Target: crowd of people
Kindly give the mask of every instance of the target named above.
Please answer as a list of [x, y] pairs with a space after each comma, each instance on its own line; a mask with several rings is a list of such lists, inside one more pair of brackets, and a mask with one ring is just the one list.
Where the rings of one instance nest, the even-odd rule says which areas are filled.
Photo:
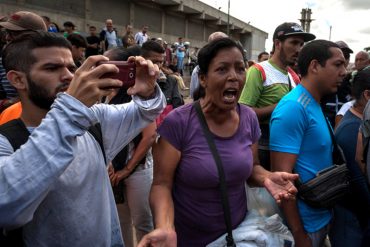
[[[350, 55], [355, 52], [343, 41], [317, 40], [314, 34], [305, 32], [298, 23], [286, 22], [277, 26], [273, 36], [272, 52], [261, 51], [257, 61], [248, 61], [242, 45], [222, 32], [211, 33], [206, 45], [200, 49], [190, 49], [190, 44], [181, 37], [171, 45], [159, 37], [149, 37], [147, 25], [134, 35], [132, 25], [127, 25], [122, 36], [114, 27], [112, 19], [107, 19], [102, 30], [90, 25], [88, 36], [82, 35], [71, 21], [65, 21], [63, 31], [47, 17], [24, 11], [1, 18], [0, 95], [0, 246], [166, 246], [170, 247], [237, 246], [279, 246], [318, 247], [370, 246], [370, 173], [366, 166], [370, 163], [370, 54], [365, 51], [357, 52], [353, 68], [349, 65]], [[349, 172], [349, 193], [339, 198], [334, 207], [314, 207], [301, 196], [298, 184], [305, 183], [334, 166], [333, 150], [336, 142], [341, 149]], [[279, 205], [283, 219], [280, 229], [289, 229], [287, 238], [282, 238], [283, 244], [264, 232], [273, 231], [255, 223], [255, 234], [246, 236], [237, 231], [252, 216], [246, 184], [251, 187], [264, 187], [273, 199], [270, 203]], [[110, 61], [127, 61], [135, 67], [135, 83], [129, 86], [110, 75], [120, 72]], [[189, 89], [184, 81], [184, 64], [191, 74], [190, 97], [186, 104], [182, 92]], [[262, 244], [261, 235], [266, 236]]]

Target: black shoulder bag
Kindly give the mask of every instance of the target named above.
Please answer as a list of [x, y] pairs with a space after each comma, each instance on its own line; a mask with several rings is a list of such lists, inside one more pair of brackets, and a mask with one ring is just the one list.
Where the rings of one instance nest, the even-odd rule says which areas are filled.
[[213, 136], [209, 129], [205, 118], [200, 105], [200, 101], [196, 101], [192, 104], [195, 109], [199, 120], [202, 127], [203, 132], [207, 140], [208, 145], [212, 154], [218, 169], [220, 185], [220, 189], [222, 198], [222, 203], [223, 207], [225, 224], [226, 224], [227, 233], [226, 237], [227, 247], [236, 247], [232, 234], [232, 229], [230, 209], [229, 204], [225, 176], [222, 163], [215, 144], [213, 138]]
[[343, 152], [336, 142], [334, 134], [332, 129], [327, 118], [326, 120], [329, 130], [333, 144], [333, 165], [325, 169], [318, 172], [314, 178], [310, 180], [303, 184], [299, 179], [296, 183], [298, 191], [298, 196], [306, 203], [311, 207], [320, 208], [331, 208], [344, 196], [348, 193], [350, 186], [350, 182], [349, 171], [346, 164]]

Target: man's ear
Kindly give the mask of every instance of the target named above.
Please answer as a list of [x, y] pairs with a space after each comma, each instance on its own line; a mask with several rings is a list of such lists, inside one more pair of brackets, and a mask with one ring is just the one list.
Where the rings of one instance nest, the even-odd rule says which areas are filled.
[[312, 72], [313, 74], [317, 74], [318, 73], [320, 68], [322, 67], [320, 63], [316, 60], [315, 59], [310, 62], [308, 70]]
[[22, 90], [26, 89], [27, 86], [26, 85], [27, 81], [25, 73], [23, 72], [12, 70], [10, 70], [7, 74], [7, 78], [13, 87], [14, 87], [18, 90]]

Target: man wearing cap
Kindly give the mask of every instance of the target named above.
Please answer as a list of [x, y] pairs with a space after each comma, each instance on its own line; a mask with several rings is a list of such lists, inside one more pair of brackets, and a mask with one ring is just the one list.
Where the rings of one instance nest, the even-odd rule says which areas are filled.
[[[340, 109], [344, 104], [352, 99], [351, 88], [351, 77], [352, 79], [351, 73], [348, 73], [339, 87], [336, 93], [323, 97], [321, 104], [324, 114], [329, 120], [333, 128], [335, 127], [335, 119], [336, 115]], [[338, 41], [334, 42], [339, 46], [344, 56], [345, 60], [345, 66], [347, 69], [350, 59], [350, 55], [354, 51], [343, 41]]]
[[[42, 17], [34, 13], [25, 11], [20, 11], [13, 14], [9, 17], [7, 21], [0, 22], [1, 27], [5, 28], [7, 43], [14, 39], [18, 36], [26, 32], [34, 31], [38, 30], [42, 30], [46, 31], [47, 29], [46, 25]], [[11, 85], [6, 76], [6, 73], [2, 63], [2, 55], [0, 52], [0, 86], [3, 91], [2, 98], [0, 102], [0, 111], [1, 111], [12, 104], [18, 100], [18, 94], [15, 88]]]
[[295, 23], [289, 23], [285, 22], [277, 27], [273, 35], [273, 55], [269, 60], [256, 64], [250, 68], [247, 73], [247, 78], [239, 102], [247, 105], [253, 108], [256, 113], [259, 120], [262, 134], [259, 143], [259, 156], [261, 164], [268, 170], [270, 167], [269, 140], [269, 122], [271, 114], [282, 97], [294, 88], [299, 82], [299, 78], [296, 74], [289, 66], [293, 66], [296, 62], [301, 48], [305, 42], [315, 39], [315, 35], [304, 32], [301, 26]]

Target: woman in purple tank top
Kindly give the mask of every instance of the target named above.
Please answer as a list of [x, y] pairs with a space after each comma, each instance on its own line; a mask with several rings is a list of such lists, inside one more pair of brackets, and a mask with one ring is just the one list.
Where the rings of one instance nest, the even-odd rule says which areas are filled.
[[[203, 247], [218, 238], [226, 232], [217, 167], [207, 143], [193, 105], [188, 104], [171, 112], [166, 118], [158, 130], [160, 138], [157, 144], [153, 147], [154, 159], [154, 176], [150, 199], [156, 229], [143, 238], [138, 246], [170, 246]], [[248, 210], [245, 189], [245, 182], [253, 186], [265, 186], [279, 204], [281, 200], [294, 198], [296, 190], [292, 182], [296, 179], [297, 175], [280, 172], [268, 172], [259, 163], [257, 156], [257, 144], [260, 134], [258, 120], [253, 110], [246, 106], [238, 104], [238, 100], [244, 85], [246, 75], [242, 48], [235, 42], [227, 38], [223, 38], [211, 42], [201, 49], [198, 58], [200, 68], [199, 77], [202, 90], [200, 104], [207, 123], [212, 134], [224, 169], [229, 201], [232, 227], [236, 228], [244, 219]]]

